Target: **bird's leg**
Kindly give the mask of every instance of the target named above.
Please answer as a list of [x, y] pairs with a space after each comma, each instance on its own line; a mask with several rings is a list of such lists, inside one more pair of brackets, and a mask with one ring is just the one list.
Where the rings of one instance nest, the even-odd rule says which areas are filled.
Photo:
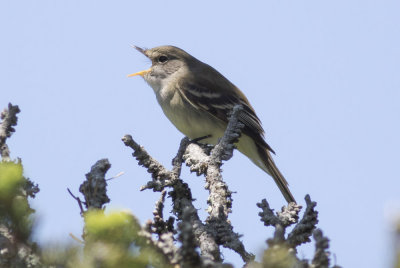
[[212, 135], [210, 134], [205, 136], [204, 136], [193, 139], [191, 139], [191, 142], [196, 143], [202, 140], [212, 137]]

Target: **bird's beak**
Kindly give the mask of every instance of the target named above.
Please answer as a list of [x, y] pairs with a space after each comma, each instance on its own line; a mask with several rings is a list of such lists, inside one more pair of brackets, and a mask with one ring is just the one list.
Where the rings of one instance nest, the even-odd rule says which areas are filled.
[[139, 75], [143, 77], [144, 75], [151, 71], [151, 68], [150, 68], [146, 70], [145, 70], [135, 73], [127, 75], [129, 77], [131, 77]]
[[147, 57], [146, 52], [145, 54], [146, 50], [146, 49], [138, 47], [139, 46], [132, 45], [132, 47], [139, 51], [139, 52], [143, 54]]
[[[149, 69], [135, 73], [127, 75], [129, 77], [131, 77], [139, 75], [143, 77], [145, 75], [152, 70], [151, 69], [150, 67]], [[146, 52], [145, 54], [146, 50], [145, 49], [138, 47], [134, 45], [132, 45], [132, 47], [139, 51], [139, 52], [143, 54], [147, 57]]]

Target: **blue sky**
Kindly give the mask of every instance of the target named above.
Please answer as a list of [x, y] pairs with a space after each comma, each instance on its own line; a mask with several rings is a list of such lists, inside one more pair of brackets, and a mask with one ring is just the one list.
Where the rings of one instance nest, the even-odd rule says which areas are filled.
[[[125, 175], [109, 183], [110, 208], [128, 208], [144, 223], [152, 214], [153, 206], [159, 195], [150, 191], [141, 193], [138, 188], [149, 179], [147, 172], [136, 164], [129, 151], [119, 139], [128, 132], [156, 158], [168, 167], [177, 149], [182, 136], [164, 116], [150, 87], [140, 77], [127, 79], [126, 75], [149, 67], [149, 62], [129, 45], [150, 47], [168, 44], [180, 47], [218, 70], [245, 92], [263, 122], [267, 141], [277, 153], [275, 160], [286, 177], [297, 200], [304, 204], [303, 198], [308, 192], [318, 204], [320, 227], [331, 240], [331, 250], [336, 256], [337, 263], [345, 267], [388, 267], [393, 257], [392, 225], [400, 210], [399, 152], [400, 148], [400, 22], [398, 1], [254, 1], [251, 5], [241, 1], [202, 1], [197, 3], [185, 1], [49, 1], [1, 1], [0, 8], [0, 107], [6, 107], [8, 102], [19, 105], [22, 110], [15, 135], [8, 141], [13, 157], [22, 157], [26, 175], [39, 184], [41, 191], [33, 203], [37, 210], [39, 226], [36, 237], [42, 244], [48, 241], [71, 241], [67, 233], [81, 234], [82, 222], [77, 205], [67, 192], [68, 186], [75, 194], [91, 165], [101, 158], [108, 157], [112, 165], [109, 177], [123, 171]], [[223, 166], [225, 179], [235, 194], [231, 219], [236, 231], [243, 234], [243, 240], [248, 250], [259, 254], [273, 231], [264, 227], [259, 220], [256, 203], [265, 197], [277, 210], [286, 203], [273, 181], [237, 151], [233, 158]], [[205, 217], [207, 204], [203, 178], [197, 178], [185, 170], [182, 176], [192, 188], [200, 214]], [[225, 257], [237, 265], [241, 264], [239, 258], [225, 249]], [[300, 256], [312, 257], [313, 245], [300, 249]]]

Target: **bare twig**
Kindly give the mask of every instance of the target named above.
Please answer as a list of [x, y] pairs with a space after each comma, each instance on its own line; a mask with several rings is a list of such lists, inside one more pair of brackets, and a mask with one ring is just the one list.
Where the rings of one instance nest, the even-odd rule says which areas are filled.
[[82, 240], [78, 238], [78, 237], [71, 233], [69, 233], [70, 237], [74, 240], [80, 244], [84, 244], [86, 243]]
[[84, 211], [82, 204], [82, 203], [86, 205], [85, 202], [82, 202], [79, 197], [77, 197], [73, 194], [69, 188], [67, 188], [67, 189], [69, 193], [77, 202], [81, 212], [81, 215], [83, 215]]
[[126, 173], [122, 171], [120, 172], [114, 176], [110, 178], [106, 179], [106, 181], [109, 181], [117, 178], [125, 174]]

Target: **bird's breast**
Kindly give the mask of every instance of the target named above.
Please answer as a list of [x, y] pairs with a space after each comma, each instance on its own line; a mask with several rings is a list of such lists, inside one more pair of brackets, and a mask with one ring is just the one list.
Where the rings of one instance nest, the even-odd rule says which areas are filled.
[[165, 87], [156, 92], [157, 99], [164, 113], [167, 117], [175, 126], [178, 130], [191, 139], [199, 138], [205, 136], [210, 135], [213, 137], [203, 140], [204, 143], [212, 144], [216, 144], [219, 138], [222, 137], [226, 127], [226, 123], [216, 118], [206, 111], [195, 107], [182, 97], [178, 90], [173, 88]]

